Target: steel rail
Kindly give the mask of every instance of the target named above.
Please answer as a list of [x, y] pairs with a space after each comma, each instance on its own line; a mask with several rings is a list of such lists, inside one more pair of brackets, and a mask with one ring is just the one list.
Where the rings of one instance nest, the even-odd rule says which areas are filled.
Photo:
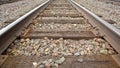
[[91, 26], [92, 24], [94, 28], [95, 27], [102, 35], [112, 46], [118, 53], [114, 58], [118, 63], [120, 66], [120, 61], [117, 60], [120, 60], [120, 30], [116, 28], [110, 24], [99, 17], [90, 11], [88, 10], [84, 7], [77, 3], [73, 0], [69, 0], [70, 3], [80, 12], [86, 17], [84, 18], [87, 18], [91, 24]]
[[52, 2], [52, 0], [48, 0], [46, 1], [32, 10], [27, 13], [16, 20], [7, 26], [0, 30], [0, 54], [4, 51], [5, 51], [6, 48], [20, 35], [23, 29], [31, 23], [30, 21], [34, 18], [35, 18], [36, 14], [42, 12], [44, 9], [45, 8]]

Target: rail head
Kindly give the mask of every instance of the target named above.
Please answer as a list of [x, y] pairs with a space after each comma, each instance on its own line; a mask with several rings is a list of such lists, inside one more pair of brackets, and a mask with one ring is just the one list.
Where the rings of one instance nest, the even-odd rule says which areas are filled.
[[36, 16], [36, 14], [44, 10], [44, 7], [45, 9], [48, 5], [48, 4], [52, 2], [54, 0], [48, 0], [46, 1], [40, 5], [36, 7], [32, 10], [27, 13], [16, 20], [7, 26], [0, 30], [0, 54], [5, 51], [5, 50], [17, 37], [18, 36], [20, 35], [22, 30], [27, 26], [29, 25], [31, 20]]

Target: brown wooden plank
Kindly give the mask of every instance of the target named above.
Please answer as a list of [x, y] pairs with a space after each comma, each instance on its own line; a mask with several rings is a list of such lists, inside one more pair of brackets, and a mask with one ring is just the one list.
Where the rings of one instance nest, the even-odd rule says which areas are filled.
[[72, 4], [65, 4], [61, 3], [63, 4], [52, 4], [48, 6], [52, 7], [54, 6], [55, 7], [65, 7], [63, 6], [68, 7], [72, 6], [70, 5]]
[[[57, 24], [85, 24], [85, 22], [81, 21], [49, 21], [51, 22], [47, 21], [40, 20], [39, 22], [41, 23], [48, 24], [52, 23]], [[77, 16], [72, 16], [75, 17]]]
[[79, 12], [75, 10], [46, 10], [42, 13], [47, 14], [51, 13], [54, 14], [79, 14]]
[[98, 37], [94, 35], [91, 31], [87, 31], [75, 32], [66, 32], [63, 31], [59, 32], [34, 32], [30, 34], [25, 37], [22, 38], [30, 38], [35, 39], [47, 37], [52, 38], [60, 38], [73, 39], [84, 39], [82, 38], [87, 39], [94, 38]]
[[84, 17], [80, 14], [68, 13], [56, 13], [58, 14], [49, 13], [45, 14], [47, 13], [43, 13], [38, 16], [43, 17], [71, 17], [75, 18], [80, 17]]
[[80, 28], [82, 29], [68, 29], [64, 30], [52, 29], [48, 29], [44, 30], [40, 29], [42, 30], [36, 29], [34, 29], [36, 30], [29, 32], [34, 34], [35, 33], [53, 33], [51, 32], [56, 33], [60, 33], [58, 32], [63, 33], [72, 33], [70, 32], [74, 33], [87, 32], [92, 32], [89, 30], [87, 31], [87, 30]]
[[75, 8], [71, 7], [51, 7], [53, 8], [47, 7], [46, 10], [77, 10]]
[[73, 12], [80, 13], [78, 11], [74, 10], [44, 10], [44, 14], [46, 12], [60, 12], [58, 13], [63, 12]]
[[[102, 56], [98, 55], [100, 56], [88, 56], [76, 57], [72, 57], [70, 56], [66, 58], [66, 62], [64, 62], [61, 66], [60, 64], [60, 68], [119, 68], [119, 67], [115, 61], [110, 57], [112, 56], [106, 56], [100, 55]], [[81, 62], [76, 61], [79, 59], [83, 59], [83, 61]], [[116, 65], [117, 65], [117, 66], [116, 67]]]
[[56, 6], [51, 7], [53, 6], [48, 6], [47, 8], [51, 9], [55, 9], [53, 8], [57, 9], [55, 8], [60, 9], [58, 8], [62, 9], [60, 8], [65, 9], [63, 8], [67, 9], [65, 8], [76, 9], [72, 6], [67, 6], [69, 7], [65, 6], [56, 7]]
[[[58, 66], [60, 67], [58, 68], [120, 68], [116, 62], [115, 62], [111, 56], [107, 55], [96, 55], [92, 56], [65, 56], [65, 62], [64, 62]], [[39, 61], [44, 60], [50, 59], [52, 59], [50, 58], [55, 59], [59, 57], [54, 57], [50, 56], [52, 57], [48, 56], [41, 57], [33, 56], [9, 56], [7, 60], [5, 62], [1, 67], [2, 68], [33, 68], [33, 64], [31, 63], [36, 62], [41, 62]], [[78, 61], [78, 59], [82, 59], [84, 61], [80, 62]]]
[[62, 17], [64, 18], [60, 17], [62, 18], [52, 17], [43, 17], [39, 19], [41, 23], [42, 21], [43, 23], [46, 22], [65, 22], [74, 23], [72, 22], [76, 23], [75, 22], [83, 23], [84, 22], [84, 18], [74, 18]]

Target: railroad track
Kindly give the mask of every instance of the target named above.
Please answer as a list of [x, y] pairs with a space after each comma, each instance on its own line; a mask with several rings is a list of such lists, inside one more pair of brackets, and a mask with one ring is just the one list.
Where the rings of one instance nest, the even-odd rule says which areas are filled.
[[20, 67], [27, 68], [39, 68], [43, 67], [48, 68], [100, 68], [119, 68], [120, 62], [119, 63], [120, 57], [120, 49], [119, 51], [120, 45], [120, 41], [119, 43], [120, 37], [120, 31], [95, 15], [78, 4], [72, 0], [49, 0], [37, 7], [9, 25], [1, 30], [0, 33], [0, 48], [1, 58], [0, 56], [1, 63], [0, 61], [1, 68], [22, 68]]

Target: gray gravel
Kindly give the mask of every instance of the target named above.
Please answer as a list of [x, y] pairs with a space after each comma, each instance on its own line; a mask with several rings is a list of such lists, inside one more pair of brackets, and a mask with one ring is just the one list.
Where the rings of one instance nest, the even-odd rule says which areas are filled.
[[116, 24], [113, 24], [118, 28], [120, 28], [120, 5], [113, 4], [111, 3], [107, 3], [103, 1], [95, 0], [74, 0], [77, 2], [81, 5], [85, 7], [96, 14], [101, 15], [103, 16], [103, 20], [104, 19], [112, 20], [116, 22]]
[[47, 0], [22, 0], [24, 1], [20, 1], [12, 3], [0, 5], [0, 28], [5, 25], [7, 25], [3, 22], [6, 22], [13, 21], [26, 13], [38, 5], [46, 1]]
[[99, 38], [96, 38], [87, 40], [83, 39], [79, 40], [74, 40], [66, 39], [66, 40], [62, 38], [54, 40], [55, 39], [49, 39], [46, 37], [42, 39], [27, 39], [15, 40], [15, 42], [11, 44], [6, 53], [10, 55], [24, 55], [29, 56], [33, 55], [42, 56], [65, 56], [72, 55], [76, 56], [83, 55], [97, 55], [106, 54], [104, 55], [109, 54], [115, 54], [115, 52], [113, 48], [104, 40]]

